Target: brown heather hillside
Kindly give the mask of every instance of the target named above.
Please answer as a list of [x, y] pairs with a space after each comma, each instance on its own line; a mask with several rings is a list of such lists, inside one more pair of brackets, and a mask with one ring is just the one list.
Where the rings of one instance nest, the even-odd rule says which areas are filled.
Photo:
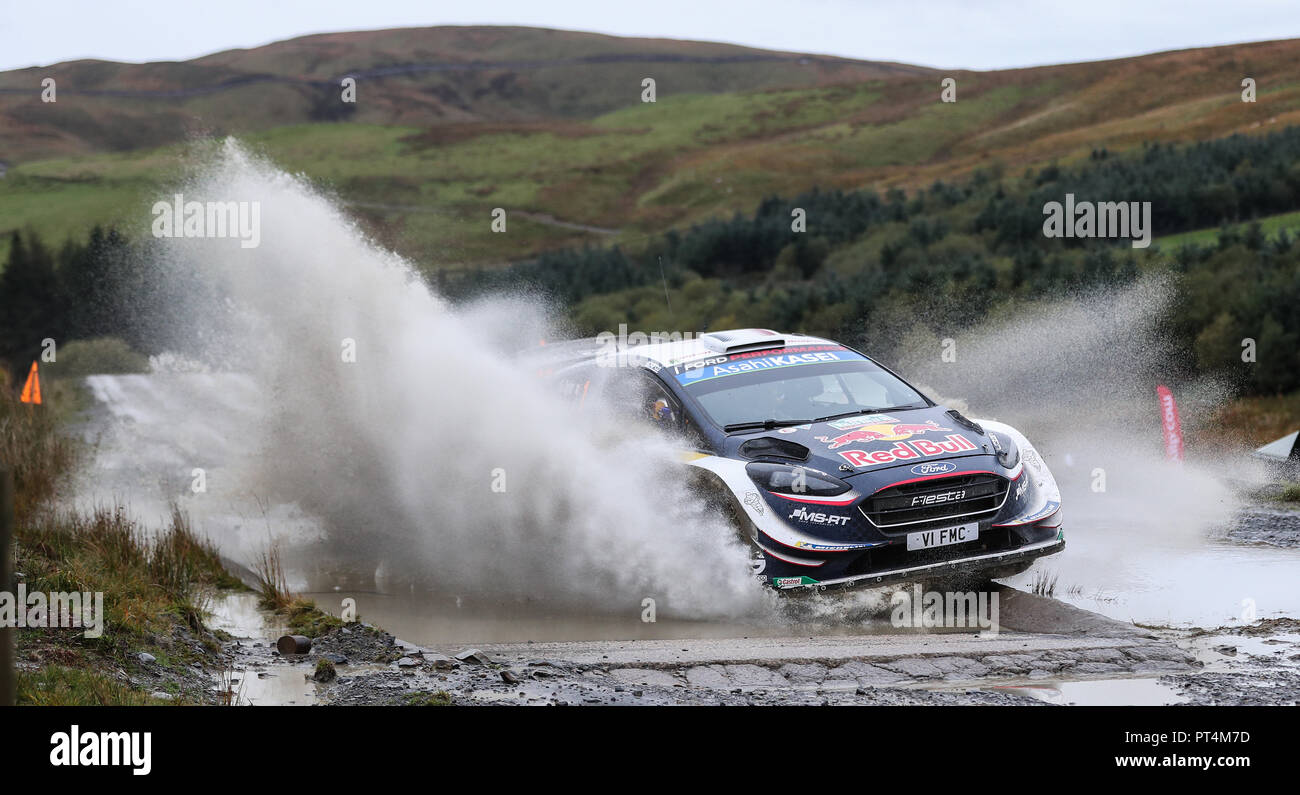
[[[741, 164], [768, 164], [773, 189], [788, 192], [819, 185], [850, 188], [867, 185], [917, 187], [991, 166], [1017, 173], [1025, 167], [1087, 158], [1094, 149], [1106, 148], [1113, 154], [1149, 141], [1182, 142], [1213, 139], [1236, 133], [1264, 132], [1300, 122], [1300, 39], [1168, 52], [1124, 59], [990, 72], [951, 71], [893, 81], [880, 87], [881, 100], [814, 129], [803, 129], [700, 152], [672, 167], [717, 177]], [[939, 75], [957, 78], [958, 103], [939, 105]], [[1257, 103], [1241, 102], [1241, 80], [1248, 75], [1257, 81]]]
[[[717, 43], [616, 37], [588, 33], [513, 27], [437, 27], [312, 35], [246, 50], [230, 50], [189, 61], [132, 64], [98, 61], [78, 61], [0, 73], [0, 157], [15, 162], [65, 155], [156, 147], [196, 133], [244, 133], [283, 125], [344, 119], [365, 123], [425, 126], [474, 122], [529, 122], [593, 117], [639, 101], [641, 79], [653, 75], [662, 93], [719, 93], [771, 88], [795, 88], [930, 74], [924, 67], [777, 52]], [[339, 80], [348, 74], [358, 77], [359, 100], [354, 107], [339, 103]], [[39, 100], [39, 85], [46, 76], [56, 79], [59, 102], [47, 105]]]
[[[979, 168], [1017, 178], [1028, 167], [1085, 160], [1098, 149], [1118, 153], [1151, 141], [1185, 142], [1272, 131], [1300, 121], [1300, 39], [1185, 50], [1114, 60], [986, 72], [954, 71], [765, 51], [714, 43], [625, 38], [552, 30], [478, 27], [409, 29], [317, 35], [175, 63], [130, 64], [79, 62], [0, 73], [0, 159], [10, 162], [8, 178], [0, 181], [0, 235], [29, 227], [57, 243], [102, 222], [132, 229], [186, 160], [181, 142], [198, 135], [238, 133], [252, 149], [334, 191], [379, 241], [421, 262], [453, 267], [502, 264], [549, 249], [586, 243], [635, 245], [649, 234], [736, 212], [751, 213], [764, 195], [794, 195], [811, 188], [912, 188], [964, 177]], [[484, 221], [494, 207], [509, 207], [515, 222], [510, 235], [493, 235]], [[338, 99], [337, 77], [358, 74], [358, 103], [345, 107]], [[44, 105], [36, 94], [43, 75], [58, 79], [59, 102]], [[647, 75], [657, 79], [658, 103], [640, 102], [640, 82]], [[957, 103], [940, 103], [940, 79], [957, 78]], [[1258, 82], [1258, 102], [1241, 103], [1241, 80], [1248, 75]]]

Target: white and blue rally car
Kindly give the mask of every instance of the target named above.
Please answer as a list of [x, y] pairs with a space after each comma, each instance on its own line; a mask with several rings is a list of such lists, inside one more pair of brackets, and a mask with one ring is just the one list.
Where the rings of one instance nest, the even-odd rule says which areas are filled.
[[710, 505], [729, 514], [754, 547], [754, 572], [777, 589], [814, 589], [967, 576], [1000, 577], [1026, 570], [1036, 558], [1061, 551], [1064, 546], [1059, 490], [1041, 456], [1019, 431], [1003, 423], [973, 420], [930, 400], [894, 373], [858, 351], [825, 339], [762, 329], [743, 329], [702, 334], [694, 338], [629, 345], [601, 338], [547, 347], [548, 371], [571, 395], [605, 392], [606, 400], [653, 421], [682, 441], [684, 459]]

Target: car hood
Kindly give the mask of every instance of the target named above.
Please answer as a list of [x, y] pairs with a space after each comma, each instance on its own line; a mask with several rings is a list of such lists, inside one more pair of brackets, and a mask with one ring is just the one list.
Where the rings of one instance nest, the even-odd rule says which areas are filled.
[[[934, 474], [967, 469], [976, 462], [954, 462], [977, 456], [992, 458], [992, 449], [987, 435], [954, 418], [946, 406], [930, 407], [847, 417], [826, 422], [756, 432], [730, 437], [737, 455], [748, 457], [741, 449], [745, 442], [765, 437], [794, 443], [809, 449], [810, 455], [802, 464], [847, 479], [854, 479], [902, 466], [915, 467], [923, 474]], [[853, 471], [841, 470], [841, 466], [851, 466]]]

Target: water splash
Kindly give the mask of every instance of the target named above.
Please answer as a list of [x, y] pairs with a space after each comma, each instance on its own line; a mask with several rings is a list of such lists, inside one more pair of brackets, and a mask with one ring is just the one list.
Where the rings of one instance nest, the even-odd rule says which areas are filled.
[[[687, 616], [729, 616], [761, 609], [770, 599], [748, 574], [747, 552], [731, 530], [678, 485], [671, 446], [590, 410], [579, 416], [527, 368], [502, 351], [558, 336], [540, 304], [515, 298], [457, 309], [430, 291], [407, 262], [373, 244], [337, 206], [311, 187], [227, 140], [182, 188], [187, 200], [260, 202], [261, 243], [246, 250], [230, 239], [159, 240], [151, 267], [160, 295], [168, 295], [166, 342], [214, 372], [97, 379], [91, 385], [125, 437], [101, 443], [99, 491], [137, 488], [137, 503], [155, 486], [177, 496], [208, 532], [245, 561], [290, 519], [319, 531], [298, 533], [362, 564], [410, 576], [445, 592], [535, 599], [640, 615], [642, 598], [655, 598], [658, 611]], [[205, 494], [187, 490], [195, 467], [205, 467]], [[131, 471], [125, 480], [105, 477], [114, 466]]]
[[[1068, 550], [1008, 582], [1028, 588], [1038, 572], [1060, 574], [1056, 596], [1116, 617], [1147, 622], [1222, 624], [1238, 612], [1242, 599], [1255, 599], [1262, 611], [1294, 611], [1298, 606], [1287, 581], [1300, 573], [1300, 557], [1288, 551], [1260, 551], [1222, 543], [1222, 536], [1252, 499], [1251, 491], [1267, 479], [1261, 466], [1240, 454], [1192, 444], [1181, 466], [1165, 461], [1155, 385], [1165, 382], [1175, 389], [1186, 428], [1209, 422], [1232, 393], [1228, 384], [1212, 379], [1192, 379], [1177, 368], [1175, 351], [1162, 324], [1176, 291], [1168, 277], [1149, 277], [1123, 287], [1112, 287], [1010, 307], [1007, 313], [967, 331], [948, 334], [923, 329], [908, 342], [900, 365], [902, 372], [924, 384], [931, 395], [974, 416], [1005, 421], [1023, 430], [1047, 460], [1061, 488]], [[956, 361], [943, 361], [941, 337], [955, 341]]]
[[[678, 484], [672, 450], [644, 432], [558, 401], [510, 352], [567, 336], [545, 304], [525, 296], [495, 297], [457, 309], [429, 291], [407, 262], [371, 243], [336, 205], [309, 186], [226, 141], [180, 189], [197, 199], [261, 201], [262, 240], [255, 250], [228, 240], [173, 239], [160, 243], [152, 264], [169, 355], [156, 360], [154, 376], [98, 376], [90, 380], [101, 416], [99, 453], [80, 494], [84, 502], [126, 498], [140, 514], [162, 518], [174, 498], [235, 558], [250, 562], [275, 535], [376, 572], [385, 591], [416, 574], [421, 583], [459, 597], [539, 603], [639, 619], [642, 598], [654, 598], [662, 615], [833, 628], [879, 622], [888, 594], [824, 595], [777, 609], [746, 573], [746, 550]], [[1234, 552], [1207, 547], [1206, 534], [1230, 521], [1254, 475], [1242, 463], [1192, 451], [1182, 468], [1164, 465], [1153, 387], [1158, 380], [1173, 380], [1186, 418], [1193, 424], [1228, 394], [1223, 384], [1179, 378], [1159, 318], [1174, 293], [1165, 281], [1150, 280], [1026, 306], [957, 335], [957, 361], [942, 361], [939, 333], [922, 329], [906, 344], [899, 371], [963, 412], [1011, 422], [1034, 439], [1061, 482], [1070, 544], [1065, 554], [1037, 565], [1061, 572], [1061, 584], [1114, 595], [1143, 618], [1190, 614], [1176, 604], [1194, 593], [1222, 612], [1252, 588], [1267, 613], [1272, 584], [1294, 581], [1296, 557], [1232, 566]], [[205, 469], [207, 492], [191, 493], [194, 468]], [[497, 470], [504, 471], [506, 491], [491, 490]], [[341, 357], [348, 340], [355, 344], [355, 363]], [[1105, 491], [1094, 490], [1097, 469], [1105, 471]], [[1102, 601], [1084, 605], [1116, 614]], [[1261, 570], [1281, 565], [1282, 579]]]

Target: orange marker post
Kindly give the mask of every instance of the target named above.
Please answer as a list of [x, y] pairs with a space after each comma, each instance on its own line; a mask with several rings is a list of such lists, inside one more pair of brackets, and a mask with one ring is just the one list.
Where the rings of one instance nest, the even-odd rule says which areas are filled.
[[20, 396], [20, 402], [35, 404], [41, 404], [41, 398], [40, 383], [38, 369], [38, 364], [34, 361]]

